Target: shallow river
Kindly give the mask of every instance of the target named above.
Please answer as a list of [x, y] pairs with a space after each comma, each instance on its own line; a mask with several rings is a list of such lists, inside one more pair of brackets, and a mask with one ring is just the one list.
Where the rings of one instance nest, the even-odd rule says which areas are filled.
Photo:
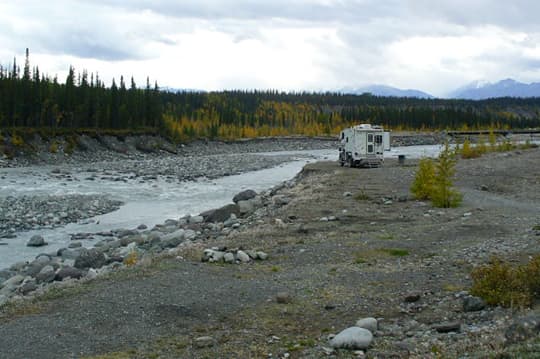
[[[177, 219], [187, 214], [195, 214], [230, 203], [234, 195], [244, 189], [252, 189], [256, 191], [262, 191], [294, 177], [306, 163], [324, 159], [337, 160], [337, 150], [318, 150], [316, 151], [280, 152], [264, 153], [269, 156], [293, 154], [298, 156], [296, 161], [283, 164], [277, 167], [211, 180], [204, 179], [193, 182], [174, 183], [163, 178], [143, 183], [135, 182], [85, 181], [76, 181], [67, 182], [63, 180], [54, 181], [47, 175], [53, 167], [37, 167], [0, 169], [0, 200], [7, 196], [15, 196], [45, 194], [63, 195], [68, 194], [106, 194], [125, 203], [119, 210], [95, 217], [82, 223], [73, 223], [60, 228], [21, 232], [16, 233], [17, 238], [5, 240], [6, 245], [0, 246], [0, 269], [5, 268], [16, 262], [33, 259], [37, 254], [45, 252], [50, 253], [68, 245], [70, 241], [70, 234], [79, 233], [93, 233], [121, 228], [132, 229], [141, 224], [151, 227], [170, 218]], [[385, 157], [390, 158], [403, 154], [408, 158], [418, 158], [424, 156], [436, 156], [441, 146], [409, 146], [395, 148], [385, 153]], [[41, 234], [50, 245], [40, 248], [25, 247], [28, 239], [36, 234]], [[84, 240], [82, 246], [91, 247], [97, 240]], [[88, 173], [77, 173], [74, 179], [83, 179]]]

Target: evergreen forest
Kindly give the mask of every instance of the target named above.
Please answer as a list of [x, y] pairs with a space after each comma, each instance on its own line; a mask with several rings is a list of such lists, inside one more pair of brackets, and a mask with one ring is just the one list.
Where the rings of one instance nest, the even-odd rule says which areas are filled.
[[72, 66], [63, 82], [40, 72], [38, 66], [30, 66], [28, 49], [22, 71], [15, 58], [12, 65], [0, 67], [0, 130], [7, 131], [41, 130], [47, 133], [91, 131], [160, 133], [178, 141], [187, 141], [200, 138], [217, 139], [229, 139], [268, 136], [304, 135], [308, 136], [335, 135], [344, 127], [361, 123], [377, 124], [393, 130], [496, 129], [540, 128], [540, 98], [501, 98], [478, 101], [463, 100], [380, 97], [369, 94], [355, 95], [338, 93], [292, 92], [245, 90], [212, 92], [194, 91], [164, 91], [148, 79], [143, 86], [138, 86], [131, 77], [128, 81], [122, 76], [107, 87], [97, 73], [77, 72]]

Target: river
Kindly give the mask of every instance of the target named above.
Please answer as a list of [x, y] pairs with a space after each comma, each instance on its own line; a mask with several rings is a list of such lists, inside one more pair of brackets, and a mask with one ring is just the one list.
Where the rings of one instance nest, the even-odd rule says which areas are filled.
[[[209, 180], [207, 179], [178, 183], [159, 177], [155, 180], [141, 183], [137, 182], [82, 181], [88, 174], [83, 172], [75, 173], [75, 181], [53, 180], [47, 174], [52, 170], [51, 166], [0, 169], [0, 197], [45, 194], [65, 195], [70, 194], [104, 194], [120, 200], [125, 203], [119, 210], [83, 221], [52, 229], [42, 229], [15, 233], [18, 237], [4, 241], [7, 245], [0, 246], [0, 269], [5, 268], [16, 262], [30, 260], [40, 253], [50, 253], [68, 245], [72, 234], [77, 233], [93, 233], [121, 228], [132, 229], [141, 224], [146, 224], [149, 228], [170, 218], [177, 219], [188, 214], [195, 214], [230, 203], [235, 194], [246, 189], [260, 191], [268, 189], [295, 176], [307, 162], [322, 160], [337, 159], [337, 150], [316, 150], [314, 151], [293, 151], [264, 153], [265, 156], [294, 155], [296, 160], [272, 168]], [[424, 156], [437, 156], [441, 146], [408, 146], [394, 148], [385, 154], [385, 158], [395, 158], [399, 155], [404, 155], [408, 158], [418, 158]], [[26, 242], [35, 234], [41, 234], [49, 244], [42, 248], [27, 247]], [[91, 247], [97, 240], [83, 240], [83, 246]]]

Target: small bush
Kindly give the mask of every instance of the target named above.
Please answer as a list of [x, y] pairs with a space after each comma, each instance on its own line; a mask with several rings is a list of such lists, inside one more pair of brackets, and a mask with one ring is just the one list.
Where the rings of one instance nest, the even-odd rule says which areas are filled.
[[52, 153], [57, 153], [58, 151], [58, 144], [54, 139], [51, 143], [50, 147], [49, 148], [49, 152]]
[[130, 266], [131, 266], [135, 265], [138, 261], [138, 255], [136, 251], [134, 250], [133, 250], [125, 257], [123, 261], [125, 265]]
[[471, 294], [481, 297], [490, 305], [499, 305], [507, 307], [520, 308], [530, 306], [534, 300], [540, 298], [540, 255], [536, 255], [529, 263], [519, 266], [512, 266], [508, 263], [495, 258], [488, 264], [474, 269], [471, 274], [473, 285], [471, 290]]
[[452, 179], [455, 173], [455, 163], [456, 165], [455, 154], [450, 149], [448, 143], [446, 143], [444, 148], [441, 152], [437, 163], [435, 167], [435, 176], [433, 180], [433, 186], [430, 197], [434, 206], [444, 208], [456, 207], [459, 206], [462, 200], [462, 195], [457, 191], [452, 188], [453, 184]]
[[419, 168], [416, 174], [415, 178], [411, 187], [411, 191], [416, 199], [423, 200], [431, 198], [431, 194], [433, 190], [434, 181], [435, 175], [435, 166], [433, 161], [429, 158], [422, 158], [419, 163]]
[[463, 144], [461, 151], [461, 157], [465, 159], [476, 158], [481, 156], [481, 154], [476, 147], [472, 147], [468, 139], [466, 139]]
[[409, 255], [409, 251], [404, 249], [390, 248], [384, 248], [386, 249], [381, 249], [381, 251], [390, 255], [400, 257]]
[[365, 201], [370, 200], [370, 198], [365, 191], [365, 190], [361, 189], [358, 193], [354, 195], [354, 199], [358, 201]]
[[13, 146], [17, 147], [21, 147], [24, 145], [24, 141], [22, 137], [19, 135], [14, 133], [11, 137], [11, 142]]

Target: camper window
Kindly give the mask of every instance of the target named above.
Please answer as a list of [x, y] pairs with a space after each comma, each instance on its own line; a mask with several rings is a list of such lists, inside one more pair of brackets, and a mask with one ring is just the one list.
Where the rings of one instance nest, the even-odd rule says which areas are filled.
[[376, 135], [375, 138], [375, 143], [377, 144], [381, 144], [383, 143], [383, 139], [382, 135]]
[[372, 134], [368, 134], [368, 140], [366, 141], [370, 142], [373, 142], [373, 135]]

